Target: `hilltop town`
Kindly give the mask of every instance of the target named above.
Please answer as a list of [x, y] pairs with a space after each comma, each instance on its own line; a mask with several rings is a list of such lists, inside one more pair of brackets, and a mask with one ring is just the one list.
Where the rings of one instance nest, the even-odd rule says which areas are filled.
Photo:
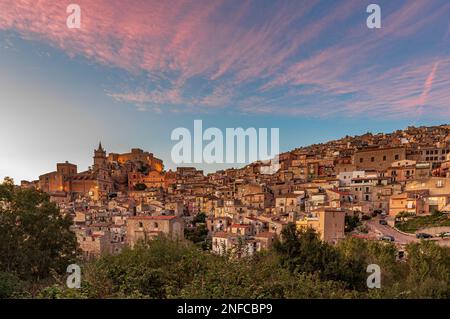
[[[411, 127], [388, 134], [366, 134], [296, 149], [279, 155], [280, 169], [275, 175], [260, 174], [261, 162], [253, 163], [242, 168], [222, 170], [209, 174], [192, 167], [178, 167], [175, 171], [165, 170], [163, 162], [151, 153], [136, 148], [125, 154], [107, 153], [101, 143], [94, 152], [92, 165], [87, 171], [78, 172], [77, 165], [68, 162], [56, 164], [56, 171], [41, 175], [35, 182], [21, 181], [21, 187], [38, 189], [49, 194], [51, 201], [57, 203], [62, 214], [73, 216], [73, 231], [86, 259], [90, 259], [105, 254], [119, 253], [126, 246], [134, 246], [139, 239], [150, 239], [161, 234], [176, 239], [186, 238], [203, 243], [214, 253], [236, 252], [237, 256], [246, 256], [262, 250], [269, 249], [288, 223], [294, 223], [298, 229], [314, 228], [322, 240], [333, 244], [350, 235], [369, 240], [392, 240], [401, 250], [403, 245], [427, 237], [443, 245], [450, 245], [445, 236], [449, 225], [450, 199], [450, 124], [430, 127]], [[444, 216], [440, 223], [412, 231], [401, 231], [399, 225], [417, 218], [431, 216], [438, 212]]]

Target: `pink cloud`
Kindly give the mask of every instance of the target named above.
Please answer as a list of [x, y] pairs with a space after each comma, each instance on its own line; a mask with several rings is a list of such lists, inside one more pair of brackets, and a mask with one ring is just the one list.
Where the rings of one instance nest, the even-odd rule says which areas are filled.
[[[317, 16], [324, 6], [319, 0], [273, 2], [266, 8], [254, 11], [258, 1], [244, 0], [235, 2], [232, 10], [229, 0], [202, 1], [198, 0], [137, 0], [131, 1], [109, 0], [76, 0], [82, 10], [82, 29], [70, 31], [66, 26], [66, 6], [75, 1], [27, 0], [0, 0], [0, 30], [17, 30], [25, 39], [42, 40], [64, 51], [71, 57], [82, 56], [104, 65], [122, 68], [133, 74], [145, 72], [151, 84], [129, 89], [125, 84], [119, 92], [108, 91], [108, 95], [117, 101], [134, 103], [141, 109], [150, 108], [160, 110], [163, 105], [182, 106], [186, 110], [203, 110], [209, 108], [221, 108], [233, 103], [242, 111], [248, 113], [271, 113], [301, 116], [316, 114], [319, 106], [321, 115], [332, 115], [340, 112], [353, 116], [366, 113], [399, 116], [405, 111], [432, 104], [436, 111], [448, 112], [449, 63], [445, 56], [440, 56], [439, 73], [437, 62], [430, 68], [429, 58], [416, 62], [406, 61], [394, 69], [380, 73], [370, 62], [372, 57], [381, 52], [386, 44], [393, 45], [397, 39], [411, 35], [445, 16], [450, 4], [442, 4], [442, 8], [425, 15], [429, 1], [409, 1], [383, 19], [383, 29], [369, 34], [365, 27], [346, 26], [345, 22], [359, 9], [364, 22], [365, 9], [360, 0], [326, 3], [330, 8]], [[208, 93], [189, 95], [188, 82], [198, 78], [208, 82]], [[338, 24], [341, 28], [342, 39], [315, 45], [317, 39], [335, 29]], [[240, 88], [258, 81], [254, 91], [248, 91], [239, 98]], [[302, 97], [315, 95], [319, 98], [315, 105], [303, 103]], [[339, 102], [336, 97], [355, 94], [355, 100]], [[286, 98], [299, 98], [299, 105], [287, 105]], [[285, 88], [287, 93], [266, 97], [270, 92]], [[315, 12], [317, 19], [307, 20]], [[160, 84], [162, 78], [168, 84], [164, 86]]]

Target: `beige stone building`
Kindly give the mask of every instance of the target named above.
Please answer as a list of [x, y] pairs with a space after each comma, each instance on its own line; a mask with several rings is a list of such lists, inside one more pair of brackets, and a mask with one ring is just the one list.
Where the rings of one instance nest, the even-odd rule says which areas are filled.
[[316, 211], [309, 216], [297, 221], [296, 223], [297, 229], [304, 229], [311, 228], [315, 230], [323, 241], [331, 243], [335, 243], [340, 240], [345, 238], [344, 227], [345, 229], [345, 211], [328, 208], [323, 208]]
[[431, 213], [435, 210], [443, 211], [446, 206], [450, 204], [450, 178], [440, 177], [433, 177], [423, 180], [418, 180], [409, 182], [406, 184], [405, 191], [412, 194], [416, 197], [422, 198], [425, 202], [424, 213]]
[[110, 234], [107, 230], [106, 232], [100, 231], [94, 232], [89, 231], [85, 232], [77, 232], [77, 241], [85, 259], [93, 259], [106, 254], [110, 254], [112, 249], [110, 237]]
[[184, 222], [182, 218], [175, 216], [132, 216], [127, 219], [127, 229], [126, 233], [127, 243], [132, 247], [140, 240], [148, 240], [160, 235], [165, 235], [173, 239], [184, 239]]
[[391, 196], [390, 199], [389, 212], [389, 216], [394, 217], [403, 212], [416, 215], [425, 213], [425, 204], [423, 198], [423, 196], [419, 196], [410, 192], [403, 192], [403, 193]]
[[353, 159], [354, 164], [357, 170], [371, 170], [384, 171], [391, 166], [392, 163], [398, 161], [406, 159], [406, 152], [405, 148], [401, 147], [389, 147], [385, 148], [368, 148], [356, 151], [354, 154]]
[[113, 192], [114, 184], [107, 167], [107, 160], [105, 151], [100, 142], [98, 149], [95, 150], [93, 160], [94, 166], [85, 172], [77, 173], [77, 166], [68, 162], [62, 163], [58, 163], [56, 171], [39, 176], [39, 189], [50, 194], [63, 192], [67, 194], [78, 194], [85, 195], [87, 194], [96, 199], [106, 196], [108, 193]]
[[164, 168], [162, 160], [156, 158], [152, 153], [146, 152], [138, 148], [134, 148], [128, 153], [119, 154], [115, 153], [110, 153], [108, 156], [108, 162], [116, 162], [122, 165], [130, 161], [136, 162], [137, 161], [141, 162], [147, 165], [150, 170], [154, 170], [158, 172], [162, 172]]

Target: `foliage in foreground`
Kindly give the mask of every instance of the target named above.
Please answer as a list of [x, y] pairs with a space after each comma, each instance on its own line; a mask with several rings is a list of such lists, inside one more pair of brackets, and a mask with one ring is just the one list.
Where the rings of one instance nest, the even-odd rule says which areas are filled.
[[[217, 256], [204, 251], [189, 242], [176, 242], [163, 238], [140, 244], [133, 249], [127, 249], [117, 256], [105, 256], [83, 267], [82, 289], [72, 290], [59, 286], [51, 287], [50, 292], [40, 297], [61, 298], [315, 298], [450, 298], [450, 250], [428, 242], [419, 243], [408, 246], [408, 261], [396, 261], [396, 249], [390, 244], [363, 241], [359, 239], [349, 239], [342, 242], [336, 247], [321, 243], [314, 238], [315, 234], [311, 233], [301, 233], [298, 238], [299, 243], [278, 243], [279, 247], [275, 250], [258, 254], [252, 257], [236, 259], [231, 256]], [[380, 265], [382, 272], [382, 288], [369, 290], [366, 285], [366, 266], [372, 263]], [[295, 245], [297, 250], [290, 250], [291, 244]], [[305, 258], [306, 253], [311, 253], [311, 257]]]
[[8, 273], [16, 277], [20, 280], [35, 282], [49, 277], [52, 272], [63, 273], [68, 265], [76, 260], [78, 252], [75, 234], [69, 229], [72, 224], [71, 218], [61, 215], [57, 206], [49, 201], [49, 196], [42, 192], [31, 189], [22, 189], [14, 186], [11, 180], [6, 179], [4, 183], [0, 184], [0, 272]]

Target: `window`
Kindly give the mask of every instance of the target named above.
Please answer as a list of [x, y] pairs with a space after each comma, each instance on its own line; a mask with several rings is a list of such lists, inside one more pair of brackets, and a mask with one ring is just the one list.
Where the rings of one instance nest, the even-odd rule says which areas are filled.
[[443, 180], [438, 180], [436, 186], [436, 187], [441, 188], [444, 186]]
[[386, 155], [383, 156], [383, 161], [386, 161], [387, 159]]
[[399, 160], [399, 155], [395, 155], [395, 160]]
[[158, 223], [156, 221], [154, 224], [154, 228], [158, 228]]
[[371, 162], [374, 162], [375, 160], [375, 158], [373, 157], [371, 157]]
[[360, 158], [359, 161], [361, 163], [363, 163], [363, 158]]
[[141, 222], [139, 222], [139, 227], [142, 228], [143, 227], [143, 223]]

